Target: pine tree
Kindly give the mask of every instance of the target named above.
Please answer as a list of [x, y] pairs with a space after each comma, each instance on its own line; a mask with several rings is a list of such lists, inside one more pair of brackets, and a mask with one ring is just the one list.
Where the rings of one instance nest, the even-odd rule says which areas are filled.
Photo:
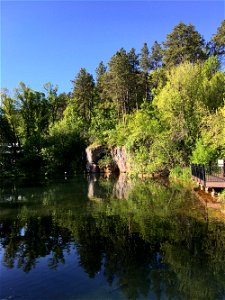
[[131, 72], [134, 73], [138, 73], [139, 71], [139, 55], [135, 53], [135, 49], [134, 48], [130, 48], [132, 49], [128, 52], [127, 56], [128, 54], [129, 63], [131, 67]]
[[150, 99], [149, 85], [148, 80], [148, 75], [150, 68], [149, 51], [147, 43], [144, 43], [144, 45], [142, 49], [141, 49], [140, 66], [143, 71], [143, 83], [145, 87], [145, 93], [144, 91], [145, 97], [146, 99]]
[[151, 48], [151, 54], [149, 59], [150, 67], [151, 70], [155, 70], [162, 66], [163, 51], [161, 46], [156, 40]]
[[130, 86], [130, 81], [131, 67], [129, 63], [129, 59], [127, 53], [122, 47], [111, 59], [109, 63], [109, 70], [107, 78], [107, 88], [108, 94], [114, 102], [117, 112], [119, 118], [121, 117], [129, 111]]
[[167, 38], [164, 44], [164, 55], [163, 60], [164, 64], [168, 67], [182, 63], [180, 62], [188, 61], [193, 63], [202, 60], [206, 59], [206, 56], [204, 48], [204, 39], [200, 35], [195, 29], [195, 27], [191, 24], [187, 25], [181, 22], [175, 27], [171, 33], [167, 35]]
[[214, 54], [219, 55], [224, 55], [225, 53], [225, 21], [224, 19], [221, 23], [220, 27], [217, 29], [217, 33], [213, 36], [212, 40], [214, 47]]
[[87, 72], [85, 68], [81, 68], [74, 81], [72, 81], [74, 85], [73, 93], [73, 97], [76, 99], [78, 114], [88, 122], [92, 121], [91, 120], [92, 111], [94, 99], [94, 90], [95, 86], [93, 76], [89, 73]]
[[98, 81], [101, 77], [106, 71], [107, 69], [103, 62], [104, 61], [101, 61], [96, 69], [96, 77], [97, 83]]
[[103, 100], [105, 98], [103, 94], [104, 86], [105, 76], [104, 76], [106, 73], [107, 68], [102, 61], [101, 61], [95, 71], [96, 73], [96, 88], [99, 98], [100, 96], [100, 102], [102, 102], [101, 100]]
[[149, 71], [150, 66], [149, 57], [149, 51], [147, 43], [144, 43], [144, 45], [142, 49], [141, 50], [140, 65], [140, 66], [145, 73], [148, 73]]

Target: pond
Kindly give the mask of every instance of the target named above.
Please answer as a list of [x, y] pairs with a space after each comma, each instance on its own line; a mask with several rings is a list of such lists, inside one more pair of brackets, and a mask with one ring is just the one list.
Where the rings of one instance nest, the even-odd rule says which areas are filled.
[[92, 177], [84, 176], [28, 187], [15, 183], [0, 187], [0, 299], [151, 299], [185, 299], [189, 300], [202, 299], [206, 300], [225, 299], [225, 225], [218, 220], [209, 218], [206, 210], [194, 196], [192, 192], [177, 185], [163, 181], [130, 179], [121, 174], [119, 178]]

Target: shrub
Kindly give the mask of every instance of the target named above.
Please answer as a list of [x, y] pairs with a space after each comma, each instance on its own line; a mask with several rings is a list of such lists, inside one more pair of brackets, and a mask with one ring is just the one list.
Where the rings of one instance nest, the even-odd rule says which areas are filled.
[[225, 203], [225, 190], [222, 191], [222, 192], [218, 194], [218, 196], [219, 200], [223, 203]]
[[182, 181], [189, 181], [191, 178], [191, 172], [190, 168], [186, 167], [187, 168], [183, 168], [179, 166], [177, 166], [172, 169], [171, 168], [170, 174], [170, 178], [174, 178], [178, 179]]

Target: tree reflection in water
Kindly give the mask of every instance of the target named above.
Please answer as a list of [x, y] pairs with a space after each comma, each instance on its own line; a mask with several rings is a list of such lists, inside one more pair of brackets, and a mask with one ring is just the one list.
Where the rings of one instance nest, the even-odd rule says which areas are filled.
[[[72, 247], [76, 247], [80, 265], [91, 278], [95, 277], [98, 272], [102, 271], [109, 284], [121, 290], [128, 299], [136, 299], [140, 296], [148, 298], [151, 294], [157, 299], [165, 298], [170, 299], [224, 299], [225, 293], [225, 225], [216, 221], [205, 222], [204, 210], [201, 209], [189, 191], [175, 187], [168, 186], [154, 181], [143, 182], [139, 181], [126, 181], [124, 186], [129, 187], [129, 191], [125, 191], [126, 199], [116, 199], [115, 195], [122, 194], [115, 190], [116, 186], [122, 187], [118, 182], [100, 178], [93, 182], [90, 178], [86, 181], [54, 185], [22, 194], [23, 201], [13, 203], [2, 201], [1, 206], [0, 239], [1, 245], [4, 250], [4, 264], [10, 268], [17, 267], [28, 273], [37, 264], [40, 257], [46, 257], [49, 268], [57, 269], [57, 265], [66, 263], [64, 256], [65, 250], [68, 254]], [[92, 184], [91, 198], [87, 183]]]

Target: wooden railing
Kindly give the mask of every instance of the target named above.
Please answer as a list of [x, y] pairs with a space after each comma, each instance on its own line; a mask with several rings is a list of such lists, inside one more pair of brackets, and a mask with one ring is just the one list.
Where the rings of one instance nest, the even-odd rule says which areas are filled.
[[224, 167], [220, 167], [211, 165], [195, 164], [191, 164], [191, 170], [192, 176], [193, 176], [203, 181], [204, 183], [209, 182], [225, 182], [225, 165]]

